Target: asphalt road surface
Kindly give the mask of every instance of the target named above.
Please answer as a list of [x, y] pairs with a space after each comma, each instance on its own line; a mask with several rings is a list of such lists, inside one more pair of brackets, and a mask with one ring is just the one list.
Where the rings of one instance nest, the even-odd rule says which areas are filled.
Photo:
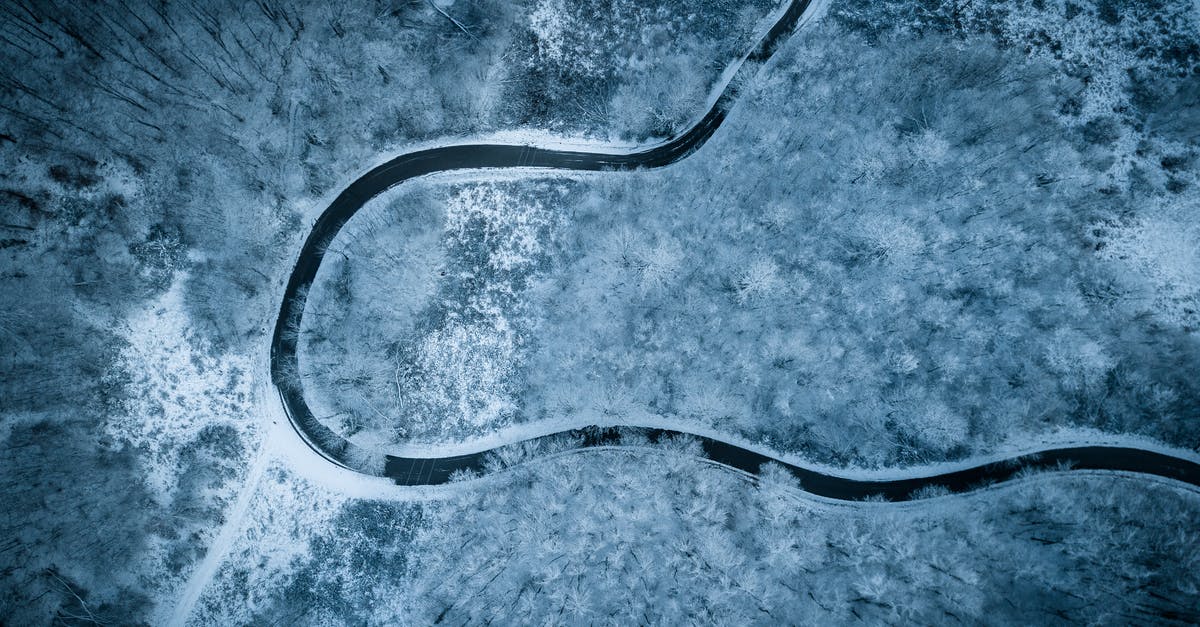
[[[315, 279], [327, 247], [350, 218], [372, 198], [408, 180], [439, 172], [488, 168], [541, 168], [583, 171], [623, 171], [663, 167], [685, 158], [704, 144], [718, 128], [738, 96], [741, 74], [755, 72], [757, 63], [743, 64], [706, 114], [695, 126], [676, 138], [640, 152], [618, 153], [555, 150], [519, 145], [493, 144], [459, 145], [427, 149], [398, 156], [351, 183], [318, 218], [304, 244], [287, 285], [271, 344], [271, 374], [293, 428], [309, 447], [333, 464], [366, 474], [389, 477], [401, 485], [436, 485], [448, 482], [455, 470], [482, 472], [490, 451], [438, 458], [398, 457], [361, 449], [319, 422], [307, 404], [298, 378], [297, 343], [308, 290]], [[1136, 472], [1169, 478], [1200, 486], [1200, 463], [1138, 448], [1093, 446], [1052, 449], [944, 474], [882, 481], [856, 480], [789, 464], [720, 440], [657, 428], [595, 426], [542, 437], [534, 440], [570, 439], [580, 448], [619, 445], [622, 435], [637, 435], [653, 441], [670, 436], [690, 436], [701, 442], [704, 455], [714, 462], [755, 475], [766, 461], [779, 463], [799, 479], [803, 490], [825, 497], [848, 500], [879, 497], [894, 501], [911, 500], [920, 488], [939, 485], [953, 492], [964, 492], [1012, 477], [1023, 468], [1046, 469], [1063, 467]], [[752, 62], [766, 61], [780, 43], [794, 31], [812, 0], [795, 0], [746, 59]]]

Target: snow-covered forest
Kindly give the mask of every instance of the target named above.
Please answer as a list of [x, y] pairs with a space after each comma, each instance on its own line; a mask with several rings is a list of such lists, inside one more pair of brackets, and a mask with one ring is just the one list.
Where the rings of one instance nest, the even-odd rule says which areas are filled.
[[[595, 451], [533, 461], [435, 495], [371, 483], [355, 493], [331, 468], [304, 466], [281, 452], [279, 399], [271, 386], [266, 349], [284, 284], [312, 220], [355, 174], [414, 145], [507, 133], [506, 139], [646, 144], [682, 131], [699, 115], [729, 65], [750, 49], [776, 3], [763, 0], [370, 0], [362, 3], [205, 0], [14, 0], [0, 4], [0, 525], [0, 624], [14, 624], [378, 624], [448, 622], [875, 623], [1197, 622], [1197, 496], [1169, 483], [1103, 473], [1030, 477], [994, 490], [896, 508], [871, 503], [826, 507], [776, 475], [759, 485], [696, 459], [685, 441], [671, 451]], [[793, 36], [745, 88], [715, 138], [685, 161], [656, 172], [428, 179], [407, 185], [360, 213], [331, 248], [309, 300], [301, 349], [305, 391], [324, 422], [377, 445], [480, 437], [508, 424], [563, 421], [634, 422], [651, 415], [713, 428], [821, 462], [886, 467], [962, 457], [1055, 432], [1133, 434], [1195, 452], [1200, 445], [1200, 190], [1200, 20], [1192, 0], [829, 1], [821, 20]]]
[[[663, 171], [570, 179], [427, 183], [377, 201], [343, 233], [313, 293], [306, 363], [318, 412], [340, 431], [370, 440], [451, 440], [486, 434], [510, 423], [544, 420], [572, 423], [689, 421], [823, 461], [878, 466], [955, 458], [1053, 434], [1091, 431], [1148, 436], [1184, 448], [1200, 446], [1200, 239], [1194, 129], [1181, 120], [1200, 120], [1195, 78], [1187, 58], [1096, 54], [1093, 40], [1055, 42], [1056, 54], [1016, 49], [998, 37], [959, 33], [862, 34], [833, 19], [785, 46], [710, 143], [694, 156]], [[1155, 76], [1119, 92], [1082, 72]]]
[[211, 540], [261, 443], [264, 373], [263, 348], [280, 288], [309, 215], [348, 175], [413, 142], [519, 128], [604, 140], [641, 141], [686, 126], [727, 64], [749, 46], [759, 22], [774, 6], [764, 2], [706, 2], [683, 14], [669, 3], [509, 1], [319, 3], [315, 2], [14, 2], [0, 5], [0, 330], [0, 490], [10, 506], [0, 526], [0, 623], [29, 624], [94, 620], [133, 623], [160, 616]]
[[[235, 546], [245, 557], [227, 563], [198, 605], [197, 623], [246, 624], [279, 620], [290, 623], [331, 624], [538, 622], [609, 624], [649, 623], [748, 624], [1115, 624], [1196, 620], [1197, 499], [1172, 487], [1102, 476], [1030, 475], [1021, 481], [966, 497], [950, 497], [900, 509], [891, 504], [828, 505], [803, 497], [782, 473], [757, 485], [697, 460], [683, 443], [664, 452], [594, 452], [519, 466], [488, 485], [436, 503], [358, 500], [334, 502], [311, 497], [315, 487], [281, 472], [261, 487], [244, 537]], [[274, 518], [289, 511], [296, 521], [282, 526]]]

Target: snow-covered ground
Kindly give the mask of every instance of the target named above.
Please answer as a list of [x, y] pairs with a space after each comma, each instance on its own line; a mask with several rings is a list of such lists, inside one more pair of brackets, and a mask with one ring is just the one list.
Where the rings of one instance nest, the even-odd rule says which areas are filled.
[[207, 425], [226, 424], [233, 426], [245, 442], [257, 441], [257, 423], [243, 419], [253, 407], [251, 379], [252, 363], [242, 356], [216, 353], [206, 340], [192, 329], [183, 299], [183, 287], [187, 276], [177, 277], [168, 291], [146, 305], [127, 320], [123, 335], [128, 344], [121, 355], [122, 363], [133, 378], [131, 400], [124, 416], [114, 416], [106, 425], [107, 436], [146, 451], [147, 480], [161, 498], [166, 499], [179, 474], [188, 471], [178, 464], [179, 448], [193, 440]]
[[[157, 506], [167, 511], [180, 496], [185, 474], [208, 470], [191, 466], [183, 456], [186, 449], [201, 440], [202, 431], [217, 426], [231, 430], [220, 437], [237, 440], [231, 444], [243, 451], [256, 449], [261, 438], [260, 425], [249, 417], [254, 415], [255, 402], [252, 383], [253, 364], [248, 359], [214, 350], [191, 326], [183, 299], [184, 274], [180, 274], [166, 292], [133, 312], [120, 332], [127, 343], [119, 358], [130, 379], [130, 394], [123, 411], [111, 415], [105, 425], [105, 436], [113, 441], [139, 450], [146, 484], [151, 488]], [[205, 528], [191, 529], [180, 526], [182, 539], [152, 536], [146, 563], [147, 578], [156, 583], [150, 592], [158, 598], [160, 611], [184, 583], [180, 574], [171, 573], [172, 553], [180, 550], [179, 543], [198, 539], [202, 544], [215, 536], [218, 530]], [[234, 516], [240, 503], [233, 500], [242, 482], [236, 479], [203, 485], [205, 501], [218, 508], [233, 502], [227, 517]], [[256, 483], [260, 468], [237, 469], [237, 459], [224, 459], [219, 462], [244, 476], [243, 482]]]

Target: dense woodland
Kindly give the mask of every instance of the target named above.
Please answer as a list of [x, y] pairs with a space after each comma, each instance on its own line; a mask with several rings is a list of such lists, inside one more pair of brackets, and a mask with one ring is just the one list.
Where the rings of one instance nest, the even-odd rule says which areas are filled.
[[[739, 226], [705, 242], [714, 276], [687, 284], [741, 318], [785, 319], [787, 300], [800, 298], [829, 321], [815, 338], [823, 366], [801, 384], [796, 342], [775, 344], [779, 356], [741, 355], [737, 376], [767, 375], [760, 384], [718, 378], [711, 424], [832, 459], [880, 463], [960, 455], [1010, 434], [1057, 424], [1090, 425], [1195, 447], [1195, 363], [1197, 18], [1189, 2], [854, 2], [832, 2], [825, 22], [785, 50], [710, 147], [672, 171], [577, 184], [462, 186], [404, 204], [412, 230], [362, 229], [363, 240], [390, 236], [397, 262], [343, 272], [408, 272], [407, 297], [370, 298], [374, 312], [393, 305], [403, 318], [370, 317], [361, 365], [326, 383], [324, 403], [359, 403], [347, 414], [380, 423], [393, 438], [481, 432], [534, 407], [561, 409], [527, 373], [548, 358], [569, 394], [628, 408], [646, 407], [650, 385], [674, 381], [670, 370], [621, 377], [619, 357], [653, 360], [657, 349], [633, 333], [687, 331], [666, 317], [682, 300], [638, 310], [695, 265], [665, 206]], [[0, 622], [11, 625], [159, 622], [213, 537], [260, 444], [258, 390], [267, 383], [263, 352], [281, 288], [312, 215], [356, 171], [417, 141], [521, 127], [599, 139], [646, 140], [682, 129], [770, 6], [720, 0], [699, 3], [596, 1], [178, 2], [16, 0], [0, 5], [0, 490]], [[833, 534], [817, 567], [838, 570], [854, 586], [813, 592], [814, 606], [768, 577], [747, 585], [696, 560], [731, 556], [690, 545], [774, 546], [731, 517], [763, 494], [671, 456], [639, 466], [601, 457], [579, 470], [546, 467], [476, 499], [434, 506], [341, 502], [280, 480], [286, 495], [268, 503], [202, 609], [235, 622], [253, 619], [253, 595], [268, 595], [262, 621], [374, 623], [492, 615], [493, 594], [516, 593], [524, 611], [566, 614], [561, 596], [587, 586], [646, 586], [573, 602], [581, 617], [622, 607], [670, 612], [652, 575], [604, 582], [578, 570], [597, 539], [562, 525], [591, 517], [630, 521], [610, 550], [615, 574], [645, 556], [687, 575], [689, 595], [714, 585], [713, 602], [674, 613], [749, 620], [808, 615], [847, 595], [851, 615], [947, 622], [944, 610], [1023, 621], [1134, 621], [1123, 614], [1196, 620], [1180, 603], [1195, 597], [1194, 503], [1171, 492], [1075, 481], [1010, 501], [972, 500], [919, 520], [930, 541], [875, 539], [917, 518], [824, 518]], [[620, 284], [603, 315], [645, 325], [617, 335], [588, 371], [534, 350], [570, 333], [593, 290], [554, 305], [562, 315], [501, 329], [484, 323], [550, 309], [553, 280], [577, 280], [605, 249], [580, 246], [640, 224], [628, 255], [594, 267]], [[1000, 581], [981, 593], [949, 576], [888, 570], [913, 551], [936, 548]], [[568, 504], [576, 491], [596, 499], [576, 516], [536, 520], [528, 529], [572, 549], [518, 545], [512, 522]], [[536, 574], [508, 567], [470, 604], [483, 582], [462, 578], [541, 557], [576, 566]], [[807, 509], [777, 511], [762, 533], [808, 533]], [[375, 401], [379, 371], [389, 375], [385, 397], [423, 411], [374, 412], [351, 392]], [[462, 385], [512, 350], [525, 360], [481, 385]], [[774, 345], [724, 329], [703, 340], [758, 347]], [[972, 546], [951, 531], [992, 520]], [[256, 541], [282, 532], [286, 547], [261, 563], [252, 559], [280, 547]], [[778, 389], [828, 384], [831, 398]], [[487, 268], [490, 280], [469, 286], [461, 270]], [[705, 348], [695, 366], [711, 371], [722, 353]], [[458, 326], [436, 323], [457, 310], [477, 316]], [[652, 467], [666, 460], [679, 467], [668, 481]], [[467, 256], [471, 237], [498, 236]], [[697, 499], [679, 486], [711, 481]], [[442, 289], [449, 298], [441, 309], [425, 306]], [[1005, 598], [1005, 585], [1038, 588]], [[320, 360], [347, 359], [326, 344]], [[446, 365], [466, 379], [434, 377]], [[266, 575], [281, 585], [246, 588]], [[425, 600], [397, 606], [414, 589]], [[404, 323], [424, 336], [391, 333]], [[910, 291], [881, 302], [896, 284]], [[754, 199], [793, 199], [775, 208]], [[591, 233], [573, 215], [595, 219]], [[461, 355], [464, 341], [485, 349]]]
[[[256, 389], [267, 382], [261, 358], [278, 297], [311, 210], [352, 172], [415, 141], [518, 128], [635, 142], [685, 126], [725, 66], [746, 49], [771, 5], [710, 1], [678, 16], [665, 3], [445, 1], [366, 2], [343, 6], [318, 2], [37, 2], [18, 0], [0, 5], [0, 340], [0, 493], [12, 506], [0, 525], [0, 623], [149, 622], [202, 555], [259, 444]], [[679, 72], [686, 60], [690, 87], [668, 93], [641, 89]], [[592, 61], [575, 63], [585, 48]]]
[[797, 497], [789, 475], [781, 469], [757, 486], [698, 461], [684, 445], [663, 458], [596, 454], [514, 472], [503, 490], [477, 490], [461, 502], [433, 508], [407, 562], [417, 577], [412, 595], [416, 623], [432, 620], [483, 622], [494, 616], [565, 616], [567, 621], [612, 624], [676, 622], [716, 624], [903, 623], [1028, 624], [1067, 623], [1117, 624], [1171, 619], [1189, 623], [1200, 618], [1195, 570], [1199, 557], [1194, 523], [1200, 515], [1195, 498], [1164, 488], [1103, 478], [1049, 477], [973, 496], [932, 502], [899, 510], [869, 505], [822, 507]]
[[685, 622], [703, 624], [1129, 624], [1195, 622], [1198, 500], [1171, 487], [1108, 476], [1032, 475], [1014, 484], [972, 495], [927, 501], [911, 507], [872, 503], [831, 506], [806, 500], [783, 473], [769, 473], [759, 486], [696, 459], [685, 441], [661, 451], [589, 452], [547, 460], [544, 452], [460, 496], [432, 503], [361, 501], [295, 510], [301, 524], [279, 524], [280, 504], [314, 489], [294, 477], [281, 476], [264, 486], [239, 547], [245, 558], [228, 563], [206, 594], [195, 618], [206, 623], [394, 624], [531, 623], [650, 624]]
[[1131, 78], [1118, 95], [1080, 73], [1112, 74], [1112, 59], [1092, 59], [1092, 69], [1014, 47], [988, 33], [861, 34], [835, 18], [786, 45], [714, 139], [696, 155], [663, 171], [568, 180], [428, 186], [380, 202], [349, 228], [313, 296], [308, 373], [317, 385], [310, 396], [342, 432], [377, 431], [392, 439], [455, 439], [521, 421], [571, 419], [574, 423], [682, 419], [827, 461], [880, 465], [956, 458], [1069, 427], [1143, 435], [1191, 449], [1200, 441], [1200, 267], [1195, 130], [1180, 120], [1200, 120], [1194, 69], [1186, 55], [1117, 58], [1153, 78], [1153, 88]]

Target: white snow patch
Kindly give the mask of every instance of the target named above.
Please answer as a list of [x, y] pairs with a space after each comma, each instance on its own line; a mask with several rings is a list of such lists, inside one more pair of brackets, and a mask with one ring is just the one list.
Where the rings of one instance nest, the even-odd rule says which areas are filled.
[[515, 370], [516, 354], [516, 334], [503, 317], [497, 317], [491, 325], [450, 323], [427, 336], [421, 343], [416, 364], [423, 374], [417, 392], [422, 405], [431, 409], [431, 414], [440, 418], [453, 418], [480, 428], [509, 420], [517, 408], [509, 382]]
[[542, 250], [541, 232], [552, 223], [554, 212], [547, 211], [540, 201], [532, 199], [518, 199], [493, 186], [477, 186], [463, 189], [448, 202], [445, 230], [452, 239], [463, 241], [478, 231], [481, 222], [485, 239], [489, 247], [489, 267], [494, 271], [508, 272], [532, 265]]
[[564, 61], [565, 34], [571, 27], [571, 19], [562, 0], [542, 0], [529, 15], [529, 28], [536, 38], [538, 54], [541, 60], [556, 63]]
[[[105, 433], [116, 441], [126, 443], [143, 451], [141, 458], [149, 464], [150, 471], [147, 482], [163, 502], [167, 501], [179, 474], [187, 470], [178, 466], [178, 449], [195, 438], [203, 427], [216, 424], [231, 424], [242, 435], [252, 435], [253, 424], [244, 419], [251, 414], [251, 388], [248, 377], [251, 367], [250, 361], [242, 356], [217, 354], [204, 337], [191, 328], [183, 300], [183, 286], [187, 276], [180, 274], [168, 291], [129, 318], [121, 336], [128, 342], [120, 357], [120, 364], [130, 375], [132, 393], [123, 413], [110, 417], [105, 426]], [[256, 439], [242, 438], [246, 444]]]
[[1187, 206], [1169, 207], [1163, 206], [1151, 207], [1143, 215], [1119, 226], [1096, 225], [1099, 230], [1105, 233], [1104, 246], [1098, 254], [1102, 259], [1122, 265], [1133, 275], [1146, 283], [1154, 297], [1154, 302], [1150, 304], [1155, 315], [1174, 324], [1183, 324], [1196, 319], [1200, 303], [1200, 228], [1193, 219], [1200, 208], [1194, 204]]

